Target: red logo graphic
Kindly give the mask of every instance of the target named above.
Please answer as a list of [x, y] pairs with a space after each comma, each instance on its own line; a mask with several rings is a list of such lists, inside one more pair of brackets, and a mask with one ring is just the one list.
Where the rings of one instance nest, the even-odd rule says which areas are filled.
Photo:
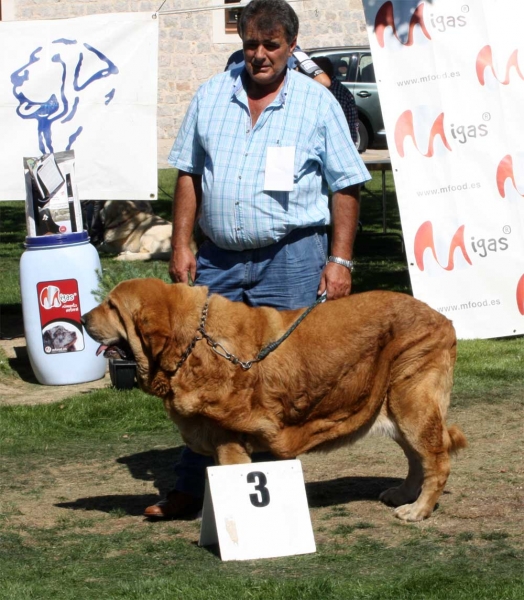
[[500, 162], [497, 168], [496, 178], [498, 190], [501, 197], [505, 198], [505, 183], [508, 178], [510, 179], [512, 183], [515, 190], [522, 196], [518, 190], [516, 185], [514, 172], [513, 165], [513, 160], [511, 155], [506, 155]]
[[411, 138], [415, 146], [420, 153], [427, 157], [432, 157], [434, 153], [434, 140], [439, 135], [445, 147], [450, 151], [452, 150], [446, 138], [444, 127], [444, 112], [437, 116], [431, 127], [429, 141], [428, 149], [425, 154], [418, 148], [415, 137], [413, 114], [410, 109], [400, 115], [395, 126], [394, 138], [397, 151], [401, 157], [404, 157], [404, 142], [407, 137]]
[[418, 267], [421, 271], [424, 271], [424, 264], [423, 259], [425, 250], [430, 248], [435, 261], [445, 270], [450, 271], [454, 269], [454, 254], [456, 249], [460, 248], [463, 256], [470, 265], [472, 264], [466, 249], [464, 239], [464, 233], [465, 225], [460, 226], [454, 234], [449, 247], [448, 263], [446, 267], [440, 263], [437, 257], [434, 240], [433, 227], [431, 221], [426, 221], [420, 227], [415, 235], [414, 246], [415, 259]]
[[522, 275], [517, 285], [516, 294], [516, 299], [519, 312], [523, 315], [524, 315], [524, 275]]
[[[398, 35], [396, 26], [394, 20], [394, 14], [393, 3], [387, 0], [381, 7], [377, 13], [375, 20], [374, 30], [380, 47], [384, 48], [384, 37], [386, 28], [391, 27], [396, 38], [402, 43]], [[417, 24], [420, 27], [426, 38], [431, 40], [431, 37], [425, 25], [423, 17], [424, 4], [423, 2], [417, 6], [410, 20], [409, 27], [408, 40], [402, 45], [411, 46], [414, 41], [414, 29]]]
[[39, 298], [41, 307], [47, 310], [54, 308], [59, 308], [61, 305], [60, 292], [60, 288], [54, 285], [49, 285], [42, 288], [40, 292]]
[[505, 77], [503, 81], [498, 78], [494, 68], [492, 50], [490, 45], [487, 45], [482, 48], [477, 56], [476, 65], [476, 70], [478, 79], [481, 85], [485, 85], [485, 69], [490, 68], [493, 75], [502, 85], [508, 85], [510, 81], [510, 73], [511, 67], [515, 69], [520, 78], [524, 80], [524, 77], [519, 67], [518, 60], [518, 50], [515, 50], [510, 56], [507, 63]]

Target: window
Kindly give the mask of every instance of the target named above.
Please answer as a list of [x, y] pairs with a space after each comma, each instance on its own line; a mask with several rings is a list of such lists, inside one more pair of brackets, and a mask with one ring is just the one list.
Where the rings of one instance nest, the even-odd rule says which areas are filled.
[[[237, 33], [237, 25], [242, 9], [243, 8], [227, 8], [224, 10], [225, 16], [225, 33]], [[226, 5], [235, 4], [240, 2], [240, 0], [224, 0]]]
[[360, 60], [359, 68], [358, 81], [364, 83], [374, 83], [377, 81], [375, 79], [374, 68], [371, 54], [362, 54]]
[[[245, 6], [245, 1], [241, 0], [224, 0], [220, 2], [216, 0], [207, 0], [208, 7], [211, 7], [213, 33], [212, 35], [213, 43], [218, 44], [237, 44], [240, 48], [241, 42], [237, 32], [237, 20], [244, 7], [237, 7], [240, 2]], [[224, 7], [221, 9], [218, 7]]]

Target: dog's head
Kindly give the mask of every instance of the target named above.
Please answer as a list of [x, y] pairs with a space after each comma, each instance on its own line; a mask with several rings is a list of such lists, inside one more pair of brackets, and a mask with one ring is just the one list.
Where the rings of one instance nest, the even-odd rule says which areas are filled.
[[184, 284], [167, 284], [156, 278], [126, 280], [115, 287], [101, 304], [82, 316], [82, 321], [89, 335], [100, 344], [97, 354], [104, 352], [106, 357], [119, 356], [136, 361], [138, 383], [143, 390], [165, 398], [169, 390], [165, 380], [166, 374], [173, 371], [187, 342], [195, 335], [207, 293], [207, 287], [190, 287]]
[[[38, 47], [31, 53], [28, 62], [11, 74], [14, 95], [18, 102], [17, 113], [22, 119], [36, 119], [39, 147], [42, 153], [56, 151], [69, 150], [83, 128], [84, 123], [79, 121], [78, 114], [81, 97], [87, 90], [109, 76], [118, 74], [118, 69], [114, 63], [100, 51], [86, 43], [81, 44], [75, 40], [67, 39], [57, 39], [48, 47]], [[101, 103], [108, 104], [113, 98], [115, 90], [111, 85], [103, 84], [95, 97]], [[51, 127], [55, 122], [67, 131], [63, 148], [54, 143]]]
[[77, 335], [75, 331], [71, 331], [60, 325], [56, 325], [45, 331], [43, 335], [44, 345], [56, 350], [64, 350], [68, 351], [74, 349], [74, 345], [77, 339]]

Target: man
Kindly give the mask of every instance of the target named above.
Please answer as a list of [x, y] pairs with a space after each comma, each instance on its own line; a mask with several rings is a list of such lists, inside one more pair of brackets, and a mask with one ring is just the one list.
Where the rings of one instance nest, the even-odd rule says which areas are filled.
[[[286, 66], [295, 48], [298, 31], [298, 17], [285, 0], [252, 0], [242, 12], [239, 28], [244, 50], [245, 66], [217, 75], [200, 88], [190, 106], [170, 155], [169, 162], [179, 170], [173, 209], [173, 232], [170, 274], [174, 282], [193, 281], [229, 298], [256, 306], [266, 305], [281, 309], [292, 309], [311, 305], [318, 295], [325, 292], [328, 300], [348, 295], [351, 289], [352, 247], [357, 228], [359, 207], [359, 185], [370, 178], [352, 142], [340, 106], [327, 89]], [[206, 467], [213, 464], [211, 459], [198, 455], [186, 448], [176, 469], [176, 489], [159, 503], [146, 509], [145, 516], [152, 518], [186, 518], [195, 514], [202, 505]], [[206, 238], [196, 258], [189, 246], [196, 219]], [[331, 255], [328, 262], [326, 226], [332, 226]], [[333, 192], [330, 216], [327, 183]]]
[[358, 149], [359, 133], [359, 125], [358, 112], [353, 94], [335, 78], [333, 64], [327, 56], [320, 56], [312, 59], [325, 73], [330, 79], [330, 84], [328, 88], [333, 95], [338, 101], [345, 115], [350, 131], [352, 138]]

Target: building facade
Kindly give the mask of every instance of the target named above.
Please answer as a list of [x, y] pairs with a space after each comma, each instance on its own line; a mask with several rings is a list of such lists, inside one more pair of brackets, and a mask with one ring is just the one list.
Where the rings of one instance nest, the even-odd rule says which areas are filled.
[[[167, 166], [166, 158], [192, 96], [200, 85], [214, 75], [222, 71], [230, 54], [242, 46], [236, 32], [234, 0], [144, 0], [140, 1], [124, 0], [0, 0], [0, 17], [3, 21], [69, 18], [101, 13], [136, 12], [156, 12], [160, 9], [159, 71], [158, 90], [158, 167], [162, 168]], [[363, 10], [361, 0], [300, 0], [291, 2], [300, 19], [299, 45], [304, 48], [368, 43]]]

